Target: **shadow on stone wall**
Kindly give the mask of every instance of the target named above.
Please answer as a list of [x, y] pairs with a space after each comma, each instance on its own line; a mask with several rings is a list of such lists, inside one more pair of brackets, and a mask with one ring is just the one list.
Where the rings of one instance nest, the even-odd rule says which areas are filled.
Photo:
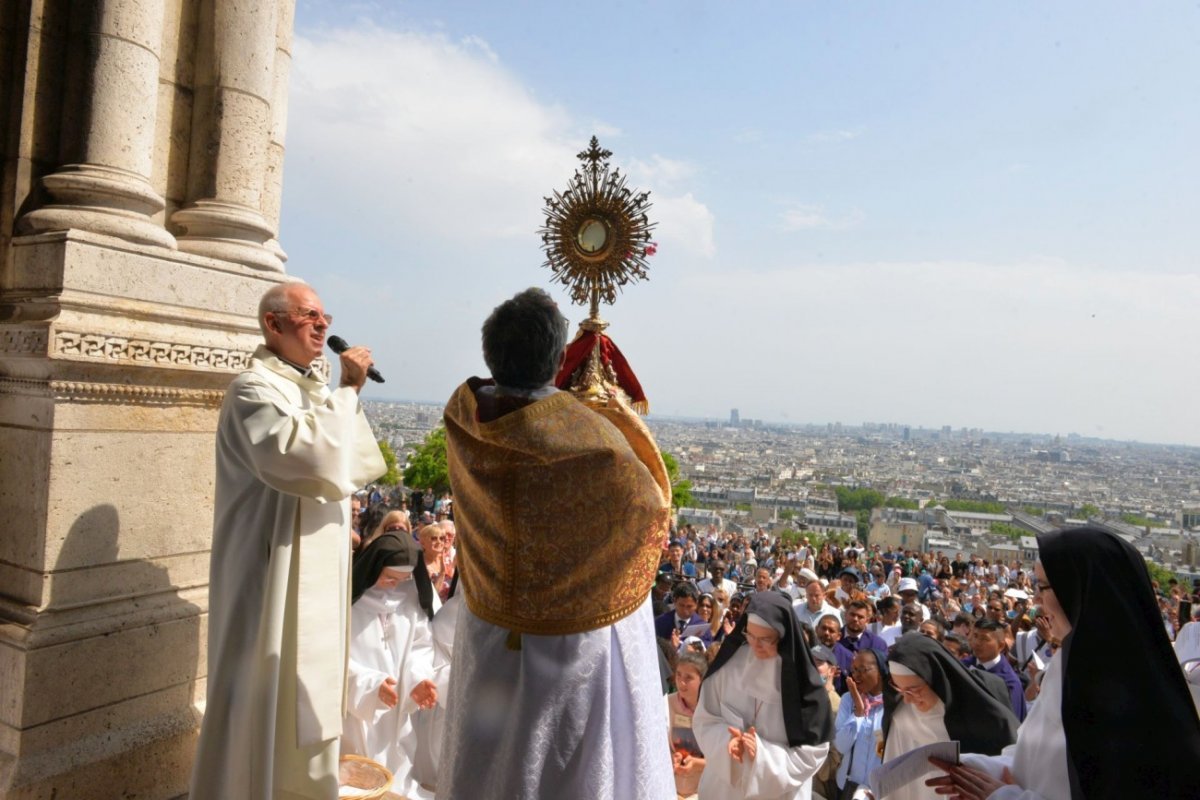
[[101, 504], [81, 514], [71, 526], [51, 574], [50, 601], [34, 626], [38, 644], [30, 650], [25, 692], [27, 726], [22, 731], [23, 742], [37, 745], [35, 752], [23, 747], [12, 789], [5, 797], [106, 797], [175, 798], [187, 791], [200, 716], [193, 703], [202, 654], [200, 607], [182, 597], [164, 566], [145, 559], [119, 560], [123, 537], [149, 535], [122, 529], [120, 513], [115, 505]]

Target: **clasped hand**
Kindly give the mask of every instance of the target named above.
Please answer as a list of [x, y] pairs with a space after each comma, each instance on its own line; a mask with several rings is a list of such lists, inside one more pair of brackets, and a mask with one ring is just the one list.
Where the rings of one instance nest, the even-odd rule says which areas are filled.
[[730, 737], [728, 752], [733, 759], [740, 763], [755, 760], [757, 749], [757, 736], [755, 727], [751, 726], [744, 732], [734, 727], [727, 727]]

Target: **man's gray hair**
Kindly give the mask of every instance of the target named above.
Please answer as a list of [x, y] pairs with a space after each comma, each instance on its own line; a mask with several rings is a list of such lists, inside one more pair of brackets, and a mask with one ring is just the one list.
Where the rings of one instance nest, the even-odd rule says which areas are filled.
[[555, 378], [567, 340], [568, 322], [550, 296], [540, 288], [529, 288], [496, 307], [481, 327], [484, 360], [497, 384], [501, 386], [522, 389], [536, 389], [547, 385]]
[[265, 292], [260, 299], [258, 307], [258, 323], [264, 338], [268, 335], [268, 330], [264, 316], [268, 313], [282, 314], [288, 312], [290, 300], [288, 295], [291, 289], [298, 287], [308, 287], [307, 283], [300, 281], [293, 280], [273, 285]]

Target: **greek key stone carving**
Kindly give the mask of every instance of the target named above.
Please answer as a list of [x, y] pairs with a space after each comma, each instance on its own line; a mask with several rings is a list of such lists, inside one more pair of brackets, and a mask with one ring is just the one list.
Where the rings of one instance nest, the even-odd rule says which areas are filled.
[[0, 332], [0, 353], [13, 354], [42, 354], [46, 352], [47, 342], [47, 333], [43, 330], [15, 330], [9, 329]]
[[[165, 342], [131, 339], [65, 331], [55, 333], [54, 351], [57, 355], [106, 360], [132, 361], [139, 363], [178, 366], [221, 371], [240, 371], [246, 367], [250, 356], [249, 352]], [[42, 332], [33, 331], [29, 332], [5, 332], [4, 352], [10, 352], [8, 337], [10, 333], [16, 334], [25, 333], [36, 334]], [[42, 334], [43, 348], [46, 337]]]

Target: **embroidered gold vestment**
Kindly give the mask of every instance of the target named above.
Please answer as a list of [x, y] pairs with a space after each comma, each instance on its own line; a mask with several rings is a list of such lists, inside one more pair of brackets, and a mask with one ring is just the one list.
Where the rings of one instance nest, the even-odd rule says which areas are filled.
[[482, 382], [473, 378], [458, 388], [446, 407], [447, 452], [459, 551], [457, 566], [470, 610], [479, 618], [519, 634], [558, 635], [583, 632], [613, 624], [646, 602], [668, 531], [671, 489], [659, 450], [646, 426], [628, 406], [614, 399], [605, 407], [593, 410], [566, 392], [559, 392], [485, 423], [479, 421], [475, 391]]

